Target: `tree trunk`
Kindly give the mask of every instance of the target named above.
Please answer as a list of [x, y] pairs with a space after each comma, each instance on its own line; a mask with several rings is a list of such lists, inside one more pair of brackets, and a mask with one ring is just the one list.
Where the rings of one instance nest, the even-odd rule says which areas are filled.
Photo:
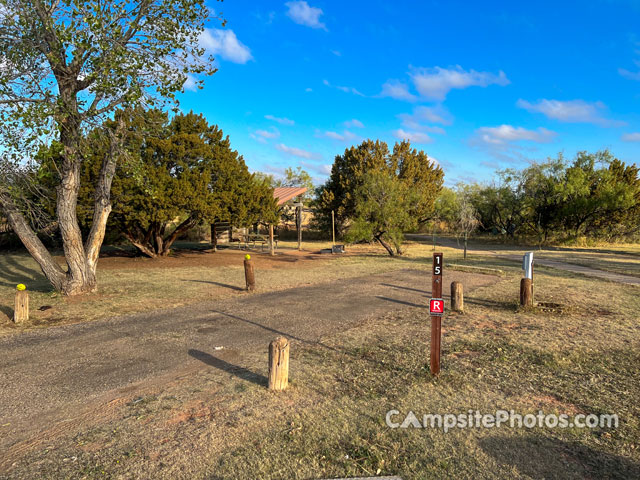
[[[183, 234], [192, 228], [197, 224], [197, 220], [196, 220], [191, 217], [189, 217], [179, 225], [176, 228], [170, 235], [162, 240], [163, 248], [157, 252], [162, 256], [166, 256], [169, 255], [172, 244]], [[165, 228], [164, 226], [162, 230], [164, 232]]]
[[115, 175], [117, 155], [122, 146], [122, 137], [121, 133], [124, 128], [124, 122], [120, 119], [115, 135], [110, 132], [110, 140], [109, 151], [103, 160], [94, 195], [94, 211], [91, 229], [85, 244], [85, 248], [88, 267], [95, 275], [100, 249], [104, 240], [106, 229], [107, 221], [112, 208], [110, 200], [110, 195], [112, 182]]
[[156, 258], [157, 256], [156, 252], [152, 249], [147, 241], [139, 241], [130, 231], [122, 232], [129, 241], [141, 254], [146, 256], [150, 258]]
[[375, 236], [375, 239], [386, 249], [390, 256], [395, 256], [395, 253], [392, 247], [382, 238], [382, 234], [380, 234]]
[[28, 224], [8, 193], [0, 192], [0, 204], [7, 218], [9, 224], [14, 233], [19, 237], [23, 244], [30, 254], [39, 265], [43, 273], [56, 290], [61, 290], [66, 277], [66, 274]]
[[80, 185], [80, 173], [81, 157], [78, 141], [80, 135], [78, 118], [69, 113], [60, 123], [60, 141], [65, 149], [61, 169], [61, 181], [57, 189], [57, 201], [56, 206], [57, 220], [63, 243], [63, 249], [67, 267], [66, 272], [61, 268], [39, 239], [13, 201], [8, 193], [0, 192], [0, 203], [14, 232], [18, 235], [20, 239], [55, 289], [68, 296], [97, 290], [96, 270], [99, 253], [104, 237], [108, 217], [111, 210], [110, 197], [111, 182], [115, 173], [116, 152], [118, 148], [113, 139], [108, 157], [104, 159], [96, 188], [93, 223], [86, 244], [83, 244], [82, 237], [77, 218], [77, 198]]
[[465, 261], [467, 257], [467, 244], [468, 236], [467, 232], [465, 232], [464, 237], [464, 257]]

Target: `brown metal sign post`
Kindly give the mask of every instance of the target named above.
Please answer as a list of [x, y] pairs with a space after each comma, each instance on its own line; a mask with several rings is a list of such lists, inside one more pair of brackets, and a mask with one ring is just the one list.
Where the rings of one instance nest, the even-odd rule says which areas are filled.
[[443, 253], [433, 253], [433, 260], [432, 285], [432, 298], [430, 302], [431, 328], [431, 339], [430, 364], [431, 374], [435, 376], [439, 374], [440, 370], [441, 340], [441, 319], [444, 312], [444, 302], [442, 299], [442, 279], [443, 257]]

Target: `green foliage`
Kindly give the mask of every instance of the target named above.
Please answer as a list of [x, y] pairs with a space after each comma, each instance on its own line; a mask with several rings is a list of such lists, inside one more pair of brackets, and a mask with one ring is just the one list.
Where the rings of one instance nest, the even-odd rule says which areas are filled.
[[571, 163], [561, 155], [542, 163], [535, 163], [522, 170], [507, 170], [499, 173], [500, 182], [498, 186], [472, 186], [471, 201], [478, 212], [485, 230], [510, 234], [536, 235], [544, 243], [552, 236], [570, 238], [585, 236], [609, 240], [640, 234], [640, 187], [639, 168], [634, 165], [626, 165], [606, 150], [597, 153], [579, 152]]
[[357, 195], [365, 181], [365, 176], [369, 173], [379, 172], [396, 179], [411, 193], [413, 201], [408, 206], [408, 213], [418, 224], [427, 221], [433, 213], [434, 204], [442, 185], [444, 175], [442, 169], [429, 159], [425, 152], [412, 149], [409, 142], [396, 143], [392, 153], [385, 142], [368, 140], [358, 145], [346, 149], [343, 155], [336, 156], [329, 179], [322, 188], [318, 189], [319, 196], [315, 206], [315, 220], [318, 227], [326, 231], [331, 231], [331, 212], [335, 211], [336, 229], [339, 235], [344, 233], [350, 222], [358, 216], [357, 210], [358, 204], [362, 199]]
[[[217, 126], [208, 124], [203, 116], [192, 113], [176, 115], [171, 121], [166, 113], [159, 110], [136, 109], [118, 113], [118, 118], [124, 118], [127, 129], [126, 146], [128, 154], [120, 159], [112, 187], [113, 208], [108, 226], [120, 232], [144, 254], [149, 256], [166, 255], [174, 241], [182, 234], [201, 222], [228, 221], [235, 225], [246, 225], [261, 221], [275, 221], [275, 205], [271, 187], [260, 182], [249, 172], [242, 157], [231, 148], [229, 140]], [[89, 226], [93, 214], [92, 191], [100, 171], [102, 160], [109, 146], [101, 130], [94, 130], [88, 137], [79, 196], [78, 215], [81, 225]], [[55, 157], [59, 152], [59, 146], [55, 144], [39, 155], [42, 178], [56, 177]], [[116, 128], [114, 122], [107, 122], [106, 128]]]
[[216, 70], [200, 45], [199, 38], [211, 14], [204, 0], [123, 0], [46, 2], [42, 0], [0, 0], [1, 22], [0, 48], [3, 66], [0, 70], [0, 136], [5, 150], [22, 158], [26, 149], [43, 144], [43, 140], [57, 135], [62, 125], [71, 125], [75, 129], [107, 115], [123, 104], [130, 106], [176, 100], [175, 93], [181, 91], [189, 74], [213, 74]]
[[398, 254], [402, 253], [403, 232], [415, 229], [418, 224], [416, 217], [411, 214], [412, 207], [420, 202], [419, 192], [398, 178], [383, 171], [373, 171], [364, 174], [361, 185], [354, 191], [355, 213], [345, 239], [350, 242], [378, 240], [393, 257], [394, 252], [388, 242], [392, 244]]
[[294, 169], [288, 166], [285, 170], [285, 175], [283, 179], [278, 179], [273, 182], [274, 187], [303, 187], [307, 188], [307, 192], [301, 196], [302, 202], [307, 205], [311, 200], [314, 189], [313, 181], [309, 173], [299, 166]]

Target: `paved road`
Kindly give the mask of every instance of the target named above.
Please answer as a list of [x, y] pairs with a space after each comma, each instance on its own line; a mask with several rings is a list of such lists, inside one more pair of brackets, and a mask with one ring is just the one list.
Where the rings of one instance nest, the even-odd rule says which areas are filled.
[[[544, 251], [540, 252], [536, 251], [534, 255], [534, 264], [592, 277], [600, 278], [611, 281], [628, 285], [640, 286], [640, 278], [602, 270], [580, 265], [544, 258]], [[520, 247], [507, 247], [503, 250], [499, 250], [495, 245], [474, 245], [468, 249], [468, 254], [473, 254], [503, 258], [511, 261], [522, 262], [522, 253], [527, 250]], [[456, 241], [452, 239], [438, 237], [437, 244], [462, 250], [464, 248], [457, 245]], [[430, 244], [432, 243], [432, 236], [414, 234], [406, 236], [410, 239]], [[519, 252], [517, 254], [511, 253], [515, 251]], [[623, 253], [620, 257], [624, 257]]]
[[[8, 452], [0, 461], [0, 472], [42, 439], [41, 432], [82, 430], [84, 420], [99, 417], [112, 402], [146, 382], [157, 382], [172, 372], [216, 367], [222, 371], [237, 370], [242, 362], [242, 351], [266, 351], [269, 341], [282, 334], [296, 342], [317, 343], [324, 336], [345, 330], [391, 311], [409, 307], [423, 308], [430, 293], [430, 276], [423, 271], [403, 270], [395, 272], [261, 294], [239, 294], [229, 299], [173, 309], [28, 332], [0, 339], [0, 452]], [[466, 291], [495, 282], [497, 277], [445, 271], [444, 284], [456, 280], [464, 282]], [[229, 351], [237, 352], [233, 358], [224, 355]], [[216, 351], [215, 346], [223, 346], [224, 350]]]

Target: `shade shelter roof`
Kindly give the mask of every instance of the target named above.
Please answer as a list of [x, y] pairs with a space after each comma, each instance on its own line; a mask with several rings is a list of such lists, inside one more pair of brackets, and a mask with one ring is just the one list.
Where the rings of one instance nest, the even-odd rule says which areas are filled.
[[305, 187], [275, 187], [273, 195], [277, 202], [278, 206], [282, 205], [294, 198], [305, 193], [308, 189]]

